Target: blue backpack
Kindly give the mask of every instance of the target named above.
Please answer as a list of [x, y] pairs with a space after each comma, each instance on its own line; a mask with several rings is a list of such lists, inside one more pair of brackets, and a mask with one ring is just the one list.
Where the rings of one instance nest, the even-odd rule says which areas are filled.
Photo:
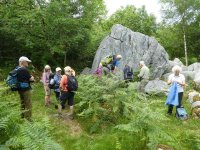
[[16, 68], [9, 73], [7, 78], [6, 81], [7, 85], [11, 88], [12, 91], [17, 91], [19, 86], [17, 79], [17, 72], [20, 67], [18, 67]]
[[176, 117], [182, 120], [184, 120], [188, 119], [188, 115], [184, 107], [182, 106], [179, 108], [177, 108], [176, 115]]

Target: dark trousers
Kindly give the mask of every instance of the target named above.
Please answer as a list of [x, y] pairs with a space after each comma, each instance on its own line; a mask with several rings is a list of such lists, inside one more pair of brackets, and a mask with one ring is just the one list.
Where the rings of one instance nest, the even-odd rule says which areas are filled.
[[[176, 109], [181, 107], [182, 102], [183, 92], [179, 92], [181, 93], [178, 93], [178, 106], [176, 106]], [[173, 109], [173, 105], [169, 105], [168, 108], [168, 113], [171, 114], [172, 114]]]
[[60, 92], [54, 91], [57, 101], [60, 102]]
[[29, 90], [25, 91], [18, 91], [19, 95], [20, 95], [21, 105], [21, 111], [22, 109], [21, 117], [23, 118], [27, 118], [25, 119], [30, 120], [32, 115], [32, 108], [31, 95], [31, 91]]
[[74, 104], [74, 97], [75, 93], [73, 92], [68, 92], [62, 91], [61, 94], [60, 98], [60, 102], [63, 110], [65, 107], [66, 102], [68, 101], [68, 105], [71, 106], [75, 105]]

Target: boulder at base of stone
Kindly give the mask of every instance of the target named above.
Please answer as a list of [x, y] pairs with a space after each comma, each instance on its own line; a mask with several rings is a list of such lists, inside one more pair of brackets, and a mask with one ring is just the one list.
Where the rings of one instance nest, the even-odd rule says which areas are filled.
[[91, 74], [92, 73], [90, 68], [87, 67], [85, 68], [84, 69], [81, 73], [81, 74], [86, 75]]
[[[185, 76], [186, 82], [191, 81], [193, 81], [195, 78], [195, 73], [197, 72], [191, 71], [182, 71], [181, 74], [183, 74]], [[173, 73], [167, 73], [162, 76], [164, 81], [166, 81], [167, 83], [169, 75]]]
[[196, 81], [194, 82], [200, 84], [200, 69], [195, 75], [194, 81]]
[[184, 71], [187, 71], [187, 67], [185, 66], [184, 65], [178, 58], [175, 58], [173, 61], [169, 60], [169, 66], [165, 73], [169, 73], [172, 72], [172, 68], [177, 65], [181, 67], [182, 67], [183, 72]]
[[188, 66], [188, 71], [199, 71], [200, 69], [200, 63], [196, 63], [198, 62], [194, 63]]
[[145, 92], [152, 95], [166, 95], [169, 89], [169, 87], [166, 82], [165, 82], [161, 80], [156, 79], [156, 80], [149, 81], [147, 85], [145, 87]]
[[194, 99], [195, 96], [199, 96], [200, 94], [198, 92], [194, 91], [192, 93], [191, 91], [188, 95], [188, 101], [191, 103], [193, 103]]

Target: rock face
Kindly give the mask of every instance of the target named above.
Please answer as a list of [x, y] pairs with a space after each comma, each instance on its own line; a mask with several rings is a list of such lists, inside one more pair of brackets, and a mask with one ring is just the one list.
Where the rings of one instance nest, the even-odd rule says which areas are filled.
[[87, 75], [91, 73], [91, 69], [87, 67], [85, 68], [84, 69], [81, 73], [82, 74]]
[[195, 74], [194, 79], [195, 83], [200, 84], [200, 63], [193, 63], [195, 64], [190, 64], [192, 65], [188, 66], [188, 70], [191, 71], [195, 72]]
[[200, 71], [200, 63], [194, 63], [188, 66], [188, 71]]
[[169, 87], [166, 82], [165, 82], [161, 80], [151, 80], [153, 81], [149, 81], [147, 85], [145, 87], [145, 92], [149, 94], [159, 94], [161, 93], [166, 94], [168, 92], [169, 88]]
[[121, 54], [122, 58], [121, 62], [119, 66], [119, 71], [122, 72], [125, 65], [126, 64], [130, 64], [133, 68], [134, 69], [138, 69], [139, 67], [139, 61], [144, 60], [147, 66], [151, 67], [151, 74], [153, 79], [158, 78], [160, 78], [165, 71], [166, 71], [169, 66], [169, 59], [168, 55], [163, 47], [152, 37], [136, 32], [134, 32], [127, 28], [121, 25], [117, 24], [113, 26], [111, 30], [111, 34], [106, 37], [101, 43], [97, 51], [93, 62], [92, 69], [91, 71], [94, 72], [97, 67], [102, 59], [109, 55]]

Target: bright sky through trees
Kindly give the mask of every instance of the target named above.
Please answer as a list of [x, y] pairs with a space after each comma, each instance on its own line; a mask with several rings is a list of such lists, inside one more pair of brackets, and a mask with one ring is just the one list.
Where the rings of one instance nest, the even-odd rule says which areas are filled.
[[151, 13], [155, 15], [157, 19], [157, 22], [160, 22], [161, 21], [160, 4], [159, 5], [158, 0], [104, 0], [108, 11], [108, 16], [110, 16], [112, 14], [118, 9], [123, 6], [124, 7], [128, 5], [133, 5], [138, 8], [142, 6], [143, 5], [145, 5], [145, 7], [147, 11], [150, 14]]

